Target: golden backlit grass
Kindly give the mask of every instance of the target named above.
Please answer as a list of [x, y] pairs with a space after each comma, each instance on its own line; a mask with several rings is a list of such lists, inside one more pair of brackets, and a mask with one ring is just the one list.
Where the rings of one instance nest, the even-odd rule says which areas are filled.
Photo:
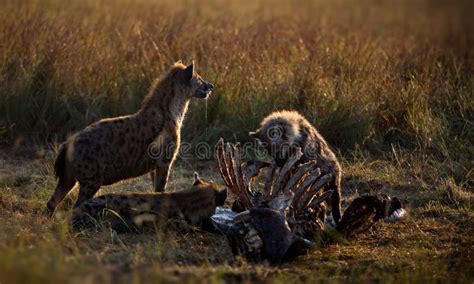
[[[246, 131], [254, 128], [259, 120], [270, 111], [283, 108], [296, 108], [317, 125], [333, 144], [344, 149], [359, 145], [382, 146], [394, 142], [413, 147], [431, 147], [448, 156], [451, 144], [462, 144], [471, 134], [473, 102], [472, 97], [472, 23], [469, 19], [470, 1], [399, 1], [395, 2], [363, 1], [220, 1], [62, 1], [3, 1], [1, 13], [0, 49], [2, 56], [0, 75], [1, 125], [4, 139], [31, 136], [44, 140], [63, 139], [68, 133], [102, 117], [136, 111], [152, 80], [177, 60], [196, 60], [199, 72], [218, 87], [209, 102], [207, 121], [203, 102], [195, 102], [186, 122], [185, 137], [211, 141], [221, 135], [235, 135], [244, 140]], [[207, 138], [203, 134], [206, 127], [212, 130]]]
[[[274, 267], [262, 264], [257, 265], [233, 258], [225, 237], [193, 229], [183, 225], [178, 226], [179, 230], [173, 229], [144, 234], [115, 234], [105, 227], [97, 232], [78, 232], [68, 230], [67, 215], [77, 193], [69, 195], [54, 219], [50, 219], [41, 214], [54, 183], [49, 169], [41, 165], [51, 163], [51, 155], [36, 162], [23, 159], [0, 159], [5, 166], [0, 173], [0, 258], [0, 281], [7, 283], [42, 283], [46, 282], [91, 283], [111, 283], [202, 282], [245, 281], [335, 283], [384, 281], [384, 283], [453, 282], [460, 283], [472, 281], [472, 248], [474, 244], [474, 214], [472, 204], [473, 198], [451, 200], [444, 189], [434, 190], [424, 189], [411, 174], [411, 170], [396, 169], [388, 162], [371, 163], [363, 162], [343, 165], [348, 172], [344, 184], [344, 195], [347, 200], [359, 194], [381, 192], [410, 200], [409, 217], [398, 223], [379, 223], [372, 230], [344, 243], [317, 249], [293, 262]], [[103, 188], [100, 193], [119, 191], [150, 191], [151, 183], [148, 176]], [[174, 170], [170, 190], [178, 190], [190, 185], [193, 168], [179, 164]], [[202, 164], [200, 173], [204, 177], [219, 180], [212, 164]], [[44, 171], [38, 175], [38, 168]], [[458, 188], [459, 192], [468, 193]]]

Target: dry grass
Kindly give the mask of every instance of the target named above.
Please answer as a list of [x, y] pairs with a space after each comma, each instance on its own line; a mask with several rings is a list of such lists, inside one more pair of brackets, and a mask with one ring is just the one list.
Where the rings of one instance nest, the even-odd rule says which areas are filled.
[[[290, 281], [318, 283], [323, 282], [364, 282], [381, 281], [390, 283], [399, 282], [444, 282], [469, 283], [472, 279], [473, 267], [474, 227], [474, 210], [471, 202], [453, 203], [445, 189], [425, 189], [409, 169], [396, 168], [388, 162], [361, 162], [344, 165], [347, 172], [344, 187], [345, 198], [350, 199], [358, 194], [373, 192], [384, 192], [410, 200], [409, 218], [397, 223], [380, 223], [370, 231], [349, 242], [318, 249], [294, 262], [275, 267], [251, 264], [241, 259], [233, 259], [225, 237], [204, 232], [180, 225], [178, 230], [170, 230], [140, 235], [129, 234], [117, 235], [107, 229], [97, 232], [74, 232], [68, 230], [67, 215], [77, 192], [68, 197], [54, 220], [44, 217], [41, 212], [54, 184], [50, 169], [38, 165], [51, 163], [52, 156], [48, 154], [35, 163], [28, 160], [3, 158], [1, 162], [7, 166], [1, 171], [0, 219], [0, 281], [7, 283], [38, 283], [59, 281], [103, 283], [142, 282], [189, 282], [256, 281], [281, 282]], [[146, 176], [138, 179], [127, 181], [102, 189], [101, 193], [119, 191], [149, 191], [152, 185]], [[188, 165], [180, 163], [174, 170], [171, 189], [178, 190], [190, 184], [193, 169]], [[213, 163], [204, 163], [199, 167], [202, 175], [218, 181]], [[457, 187], [456, 192], [468, 193]], [[38, 168], [44, 170], [38, 175]]]
[[[179, 280], [219, 282], [223, 280], [328, 281], [441, 282], [473, 282], [473, 208], [474, 106], [472, 1], [417, 0], [411, 1], [336, 0], [286, 1], [281, 0], [207, 1], [186, 0], [14, 1], [0, 0], [0, 165], [0, 282], [50, 282], [67, 280], [71, 282], [150, 282]], [[365, 192], [383, 192], [409, 199], [411, 206], [410, 218], [397, 224], [382, 224], [359, 239], [318, 250], [294, 263], [274, 268], [231, 259], [223, 237], [188, 230], [183, 234], [172, 231], [151, 235], [116, 235], [106, 232], [87, 234], [71, 234], [62, 216], [52, 222], [39, 214], [54, 185], [51, 170], [53, 156], [49, 146], [63, 140], [69, 134], [102, 117], [133, 112], [137, 109], [152, 80], [177, 59], [197, 61], [199, 72], [218, 87], [207, 103], [194, 101], [185, 122], [184, 138], [194, 144], [201, 141], [215, 143], [220, 136], [229, 141], [248, 141], [247, 132], [254, 129], [261, 118], [275, 109], [296, 108], [315, 124], [338, 152], [344, 168], [343, 186], [346, 199]], [[174, 172], [172, 188], [178, 190], [189, 182], [191, 173], [196, 169], [220, 182], [213, 162], [181, 161]], [[150, 190], [146, 177], [118, 184], [106, 190]], [[64, 205], [71, 206], [72, 196]]]

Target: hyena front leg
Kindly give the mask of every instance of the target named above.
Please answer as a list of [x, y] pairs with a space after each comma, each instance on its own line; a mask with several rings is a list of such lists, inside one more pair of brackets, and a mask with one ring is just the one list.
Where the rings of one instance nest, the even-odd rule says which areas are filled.
[[157, 165], [155, 170], [154, 177], [154, 184], [155, 192], [164, 192], [168, 181], [171, 167], [174, 159], [167, 159], [161, 161], [162, 165]]
[[85, 201], [91, 199], [99, 189], [101, 185], [92, 183], [83, 183], [79, 182], [80, 186], [79, 190], [79, 194], [76, 202], [74, 206], [74, 208], [75, 208], [79, 206]]
[[154, 157], [155, 161], [155, 168], [154, 173], [150, 175], [153, 177], [154, 185], [155, 192], [164, 192], [169, 178], [170, 171], [178, 151], [179, 146], [177, 142], [178, 140], [178, 135], [173, 135], [166, 139], [160, 146], [160, 156]]
[[70, 177], [72, 178], [66, 179], [60, 178], [58, 182], [57, 186], [53, 194], [47, 203], [47, 207], [46, 212], [49, 215], [53, 215], [53, 214], [56, 209], [58, 205], [71, 190], [74, 186], [76, 182], [75, 178]]

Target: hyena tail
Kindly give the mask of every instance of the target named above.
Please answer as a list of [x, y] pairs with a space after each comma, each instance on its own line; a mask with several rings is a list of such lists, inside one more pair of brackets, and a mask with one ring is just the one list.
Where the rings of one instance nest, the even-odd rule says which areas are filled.
[[46, 212], [50, 215], [53, 214], [57, 206], [64, 198], [74, 186], [76, 182], [75, 178], [71, 172], [70, 166], [67, 160], [68, 144], [62, 144], [59, 153], [57, 157], [54, 165], [55, 175], [58, 180], [58, 183], [54, 192], [47, 204]]

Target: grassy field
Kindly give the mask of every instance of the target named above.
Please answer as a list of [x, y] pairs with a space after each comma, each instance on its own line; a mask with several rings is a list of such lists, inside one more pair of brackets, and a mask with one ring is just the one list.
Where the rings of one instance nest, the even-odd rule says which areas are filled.
[[[259, 0], [226, 1], [222, 0], [115, 0], [84, 1], [34, 0], [17, 1], [0, 0], [0, 275], [0, 283], [39, 283], [61, 281], [88, 283], [182, 281], [214, 282], [247, 280], [321, 282], [474, 282], [474, 78], [474, 26], [472, 1], [416, 0], [387, 1]], [[232, 257], [224, 237], [186, 228], [146, 235], [117, 235], [110, 231], [75, 233], [68, 230], [66, 218], [76, 193], [68, 197], [54, 221], [42, 216], [41, 211], [55, 184], [52, 171], [55, 149], [67, 136], [99, 118], [135, 112], [153, 80], [180, 58], [186, 63], [194, 59], [199, 73], [216, 85], [216, 90], [208, 101], [193, 101], [184, 124], [183, 139], [194, 144], [200, 142], [215, 143], [220, 136], [229, 141], [249, 141], [247, 133], [255, 128], [262, 117], [277, 109], [298, 109], [318, 128], [335, 150], [343, 165], [343, 195], [347, 200], [359, 194], [382, 192], [410, 201], [408, 218], [398, 223], [382, 223], [355, 240], [319, 249], [295, 262], [275, 267], [256, 265]], [[173, 172], [171, 190], [179, 190], [189, 184], [194, 169], [221, 184], [213, 159], [204, 161], [191, 158], [179, 160]], [[103, 188], [100, 193], [118, 191], [151, 191], [147, 176]]]

